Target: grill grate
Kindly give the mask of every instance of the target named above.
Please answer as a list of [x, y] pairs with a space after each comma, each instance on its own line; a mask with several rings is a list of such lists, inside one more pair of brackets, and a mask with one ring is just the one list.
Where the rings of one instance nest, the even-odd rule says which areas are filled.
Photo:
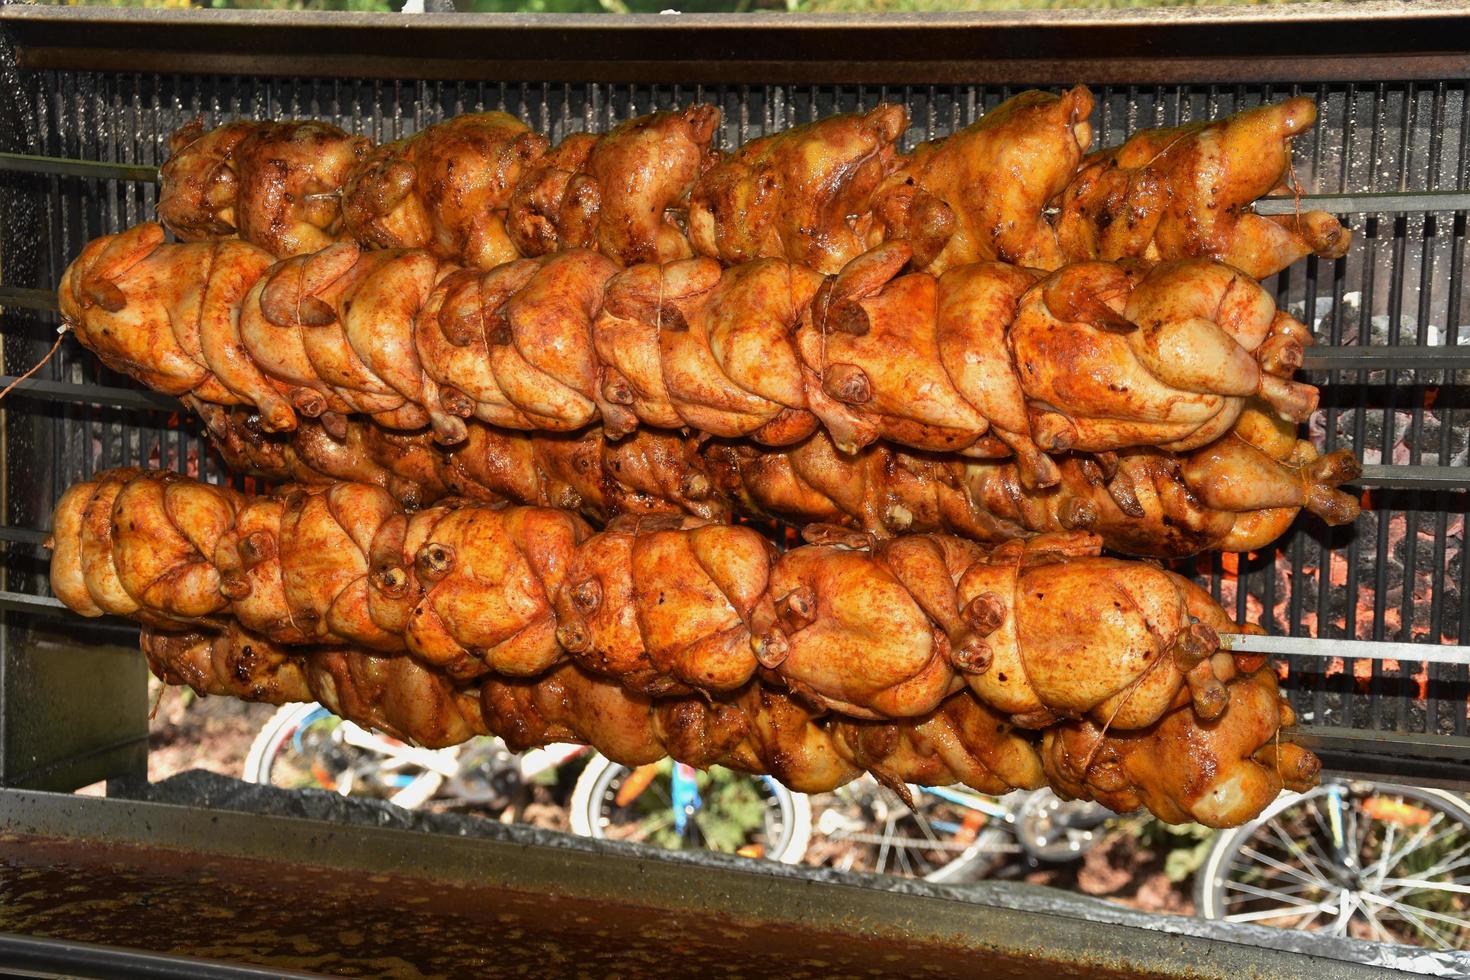
[[[1095, 86], [1097, 145], [1114, 144], [1141, 128], [1212, 118], [1294, 94], [1311, 95], [1322, 107], [1319, 124], [1295, 146], [1295, 178], [1312, 193], [1336, 195], [1462, 193], [1437, 200], [1389, 198], [1381, 211], [1346, 215], [1358, 240], [1346, 260], [1301, 262], [1270, 282], [1281, 305], [1312, 325], [1321, 343], [1335, 347], [1470, 347], [1470, 296], [1466, 290], [1466, 197], [1470, 187], [1470, 81], [1427, 83]], [[1322, 408], [1310, 423], [1310, 435], [1322, 450], [1352, 445], [1366, 464], [1385, 466], [1356, 526], [1331, 529], [1305, 519], [1268, 553], [1206, 556], [1187, 565], [1233, 613], [1290, 637], [1470, 645], [1470, 574], [1466, 554], [1466, 494], [1455, 490], [1456, 471], [1470, 465], [1470, 412], [1463, 371], [1431, 367], [1343, 368], [1345, 357], [1329, 357], [1311, 379], [1323, 387]], [[498, 108], [519, 115], [556, 140], [576, 131], [601, 131], [628, 117], [692, 101], [716, 102], [724, 111], [724, 146], [826, 115], [898, 100], [911, 110], [907, 144], [953, 132], [1015, 92], [1005, 86], [749, 86], [460, 83], [35, 71], [6, 77], [0, 117], [9, 118], [0, 151], [125, 164], [156, 164], [164, 158], [168, 133], [198, 115], [211, 124], [239, 117], [313, 116], [383, 141], [398, 138], [455, 113]], [[4, 589], [25, 596], [47, 595], [40, 532], [60, 491], [102, 467], [157, 464], [228, 481], [193, 422], [159, 398], [139, 399], [129, 382], [100, 368], [89, 354], [69, 341], [41, 376], [57, 384], [31, 386], [5, 405], [6, 509], [0, 542], [6, 554]], [[1470, 666], [1353, 656], [1348, 646], [1324, 643], [1292, 646], [1283, 659], [1287, 688], [1304, 724], [1332, 739], [1371, 742], [1386, 732], [1409, 737], [1417, 752], [1466, 761]], [[85, 241], [153, 216], [156, 188], [150, 181], [0, 171], [0, 250], [5, 288], [49, 290]], [[11, 307], [4, 312], [4, 369], [18, 374], [50, 346], [55, 314]], [[1404, 467], [1440, 467], [1430, 488], [1413, 488]], [[1454, 353], [1435, 361], [1407, 350], [1397, 364], [1468, 363]], [[81, 384], [120, 389], [71, 398]]]

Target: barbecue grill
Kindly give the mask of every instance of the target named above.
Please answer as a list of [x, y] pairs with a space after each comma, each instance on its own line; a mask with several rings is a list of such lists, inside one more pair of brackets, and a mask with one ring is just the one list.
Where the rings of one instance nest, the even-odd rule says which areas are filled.
[[[1117, 144], [1139, 128], [1211, 118], [1297, 93], [1317, 99], [1320, 122], [1295, 144], [1295, 176], [1303, 195], [1260, 202], [1262, 213], [1289, 213], [1300, 205], [1337, 213], [1357, 236], [1346, 259], [1302, 261], [1267, 282], [1280, 303], [1317, 333], [1305, 367], [1323, 400], [1309, 428], [1320, 449], [1355, 448], [1363, 462], [1364, 516], [1353, 526], [1330, 528], [1307, 516], [1267, 552], [1203, 557], [1186, 565], [1234, 615], [1267, 627], [1249, 648], [1276, 656], [1301, 726], [1295, 738], [1321, 755], [1328, 771], [1470, 789], [1470, 559], [1466, 543], [1470, 456], [1470, 287], [1470, 7], [1448, 3], [1373, 3], [1331, 7], [1095, 14], [864, 18], [423, 16], [63, 9], [9, 6], [0, 9], [0, 291], [5, 385], [45, 355], [56, 337], [55, 284], [84, 242], [154, 216], [156, 172], [171, 132], [192, 119], [313, 117], [386, 142], [458, 113], [503, 108], [557, 140], [654, 110], [701, 100], [723, 109], [725, 146], [833, 113], [901, 101], [912, 115], [905, 146], [959, 129], [1022, 87], [1089, 84], [1097, 96], [1095, 146]], [[0, 809], [12, 829], [37, 829], [43, 810], [65, 831], [122, 843], [121, 800], [57, 810], [30, 790], [66, 791], [106, 778], [117, 793], [146, 774], [146, 672], [141, 658], [115, 649], [134, 645], [136, 627], [78, 620], [48, 594], [43, 543], [51, 509], [65, 487], [110, 466], [163, 466], [230, 481], [195, 422], [174, 400], [138, 389], [68, 339], [38, 376], [20, 383], [3, 405], [0, 546]], [[193, 811], [165, 822], [185, 847], [208, 849]], [[251, 834], [251, 854], [271, 848], [272, 823]]]

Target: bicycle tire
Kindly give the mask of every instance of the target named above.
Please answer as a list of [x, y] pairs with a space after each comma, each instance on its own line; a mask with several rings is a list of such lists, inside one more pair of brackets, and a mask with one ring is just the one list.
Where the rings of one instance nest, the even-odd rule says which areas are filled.
[[265, 723], [252, 741], [244, 760], [242, 778], [247, 782], [270, 785], [271, 766], [282, 745], [303, 721], [320, 708], [318, 704], [306, 702], [286, 704], [277, 709]]
[[[629, 767], [598, 754], [593, 754], [575, 784], [569, 804], [571, 830], [578, 836], [596, 839], [604, 839], [600, 821], [600, 802], [611, 780], [619, 774], [631, 771]], [[767, 783], [781, 811], [783, 831], [779, 846], [764, 856], [768, 859], [787, 864], [801, 863], [811, 839], [812, 829], [812, 813], [809, 799], [805, 794], [795, 793], [776, 781], [770, 779]]]
[[[1244, 825], [1218, 834], [1196, 876], [1195, 887], [1196, 914], [1209, 919], [1228, 919], [1225, 901], [1226, 869], [1230, 867], [1232, 860], [1257, 833], [1271, 821], [1299, 804], [1323, 796], [1327, 791], [1325, 784], [1304, 793], [1283, 794], [1256, 819]], [[1359, 797], [1378, 796], [1400, 797], [1428, 805], [1445, 813], [1448, 818], [1457, 821], [1470, 833], [1470, 802], [1442, 790], [1365, 780], [1343, 781]], [[1271, 924], [1268, 917], [1261, 924]]]
[[[327, 711], [319, 704], [308, 701], [283, 705], [268, 719], [252, 741], [242, 768], [242, 778], [247, 782], [265, 785], [274, 785], [272, 775], [274, 764], [282, 748], [300, 726], [317, 713]], [[436, 772], [425, 770], [408, 785], [400, 788], [391, 801], [410, 809], [417, 809], [433, 796], [443, 781], [443, 777]]]

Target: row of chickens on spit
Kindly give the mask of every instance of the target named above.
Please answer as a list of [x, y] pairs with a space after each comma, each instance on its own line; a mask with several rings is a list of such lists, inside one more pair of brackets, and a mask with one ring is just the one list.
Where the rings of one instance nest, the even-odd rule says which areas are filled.
[[[153, 223], [90, 242], [59, 286], [64, 324], [108, 365], [191, 406], [228, 464], [280, 486], [255, 497], [162, 471], [111, 470], [66, 492], [53, 518], [52, 588], [76, 612], [133, 617], [154, 673], [202, 692], [276, 703], [316, 699], [346, 718], [434, 747], [493, 732], [514, 747], [578, 740], [633, 766], [661, 757], [772, 774], [798, 791], [825, 792], [868, 772], [890, 787], [961, 782], [985, 793], [1050, 785], [1063, 795], [1220, 827], [1248, 821], [1283, 789], [1312, 785], [1319, 761], [1281, 733], [1294, 719], [1262, 657], [1224, 650], [1219, 633], [1243, 631], [1203, 590], [1152, 560], [1269, 546], [1305, 508], [1332, 524], [1356, 518], [1351, 453], [1318, 454], [1296, 431], [1316, 407], [1317, 390], [1292, 379], [1312, 336], [1256, 282], [1306, 255], [1343, 256], [1351, 235], [1326, 213], [1260, 217], [1251, 202], [1284, 186], [1293, 138], [1315, 122], [1315, 104], [1300, 97], [1213, 122], [1140, 132], [1121, 146], [1090, 152], [1092, 95], [1080, 87], [1060, 95], [1026, 91], [949, 137], [899, 152], [908, 117], [898, 105], [823, 119], [719, 152], [713, 106], [655, 113], [554, 145], [506, 113], [465, 114], [385, 146], [319, 122], [239, 122], [175, 134]], [[735, 515], [766, 515], [803, 528], [804, 543], [785, 549]]]

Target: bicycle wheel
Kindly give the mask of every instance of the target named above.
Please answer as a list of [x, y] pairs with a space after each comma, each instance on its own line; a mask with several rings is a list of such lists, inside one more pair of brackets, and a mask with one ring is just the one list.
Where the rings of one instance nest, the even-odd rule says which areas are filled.
[[963, 881], [982, 876], [999, 856], [1021, 852], [1002, 816], [1003, 805], [993, 798], [956, 788], [932, 789], [909, 786], [915, 807], [911, 810], [895, 792], [866, 776], [817, 799], [816, 835], [811, 849], [821, 864], [841, 870], [865, 871], [917, 878], [939, 883]]
[[1369, 782], [1334, 781], [1302, 794], [1283, 796], [1252, 823], [1220, 835], [1200, 871], [1195, 891], [1200, 915], [1210, 918], [1324, 932], [1335, 935], [1446, 950], [1461, 950], [1470, 944], [1470, 806], [1462, 799], [1438, 790]]
[[[245, 759], [243, 777], [246, 781], [289, 789], [323, 789], [345, 795], [368, 796], [387, 800], [414, 809], [431, 797], [443, 781], [443, 774], [362, 746], [377, 742], [379, 738], [336, 716], [316, 703], [286, 704], [274, 713], [255, 737]], [[360, 731], [362, 738], [350, 737]]]
[[694, 773], [703, 805], [689, 817], [690, 824], [684, 835], [675, 831], [673, 763], [669, 760], [634, 769], [594, 754], [577, 781], [569, 804], [572, 832], [585, 837], [634, 841], [675, 849], [691, 847], [757, 856], [785, 863], [801, 862], [811, 836], [811, 807], [806, 795], [795, 793], [768, 776], [753, 776], [718, 767]]

